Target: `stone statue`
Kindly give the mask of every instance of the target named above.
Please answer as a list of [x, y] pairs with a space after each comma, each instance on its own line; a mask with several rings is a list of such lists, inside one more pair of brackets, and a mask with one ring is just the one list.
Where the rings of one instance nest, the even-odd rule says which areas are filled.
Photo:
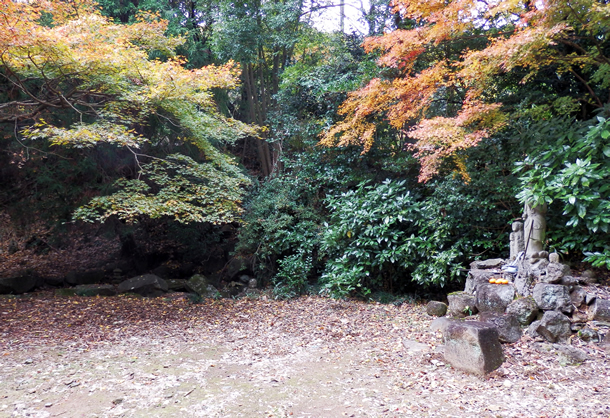
[[524, 210], [524, 238], [526, 249], [526, 258], [539, 258], [538, 254], [543, 251], [545, 238], [546, 224], [545, 216], [547, 211], [547, 205], [546, 204], [533, 206], [529, 204], [526, 204]]
[[512, 227], [512, 231], [513, 231], [510, 235], [510, 259], [515, 260], [519, 253], [525, 250], [525, 245], [523, 227], [523, 222], [513, 222]]

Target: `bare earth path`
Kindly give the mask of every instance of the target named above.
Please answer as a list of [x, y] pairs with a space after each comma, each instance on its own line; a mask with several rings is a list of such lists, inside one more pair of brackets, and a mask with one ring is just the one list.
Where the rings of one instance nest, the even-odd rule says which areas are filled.
[[194, 305], [181, 298], [142, 299], [127, 297], [95, 298], [60, 298], [48, 293], [25, 298], [0, 299], [0, 417], [401, 417], [406, 416], [459, 417], [610, 417], [610, 363], [606, 353], [593, 343], [571, 342], [587, 352], [589, 359], [579, 366], [563, 366], [552, 346], [523, 337], [518, 343], [504, 346], [507, 359], [501, 368], [485, 377], [469, 376], [443, 363], [439, 336], [429, 332], [430, 319], [421, 305], [404, 304], [400, 307], [306, 297], [288, 302], [243, 299], [210, 301]]

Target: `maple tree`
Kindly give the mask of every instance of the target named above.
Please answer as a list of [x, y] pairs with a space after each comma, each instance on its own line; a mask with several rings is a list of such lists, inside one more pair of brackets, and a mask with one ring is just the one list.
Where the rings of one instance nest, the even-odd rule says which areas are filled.
[[373, 79], [365, 86], [351, 94], [339, 110], [344, 118], [321, 135], [321, 144], [342, 146], [353, 144], [363, 147], [363, 152], [368, 152], [376, 141], [380, 121], [385, 120], [400, 134], [407, 135], [413, 141], [409, 146], [421, 163], [419, 180], [425, 182], [435, 175], [444, 161], [453, 160], [464, 177], [468, 179], [460, 153], [506, 126], [509, 115], [502, 107], [501, 98], [507, 95], [498, 81], [500, 76], [519, 70], [522, 74], [520, 84], [530, 82], [540, 71], [551, 68], [559, 78], [572, 78], [583, 87], [584, 95], [564, 98], [576, 108], [602, 108], [608, 98], [610, 59], [608, 55], [608, 26], [610, 18], [610, 6], [606, 1], [586, 0], [545, 0], [537, 2], [514, 0], [486, 2], [474, 0], [459, 0], [447, 2], [418, 0], [394, 0], [394, 9], [402, 15], [408, 29], [398, 29], [380, 36], [366, 39], [364, 46], [367, 51], [380, 53], [378, 64], [387, 69], [387, 76]]
[[[83, 220], [104, 220], [113, 215], [128, 221], [136, 221], [142, 215], [153, 217], [169, 216], [181, 222], [191, 221], [220, 223], [233, 221], [241, 210], [239, 205], [247, 179], [230, 156], [223, 153], [215, 145], [232, 142], [243, 135], [257, 135], [254, 128], [222, 115], [214, 102], [213, 90], [237, 88], [239, 71], [233, 63], [190, 70], [184, 68], [185, 60], [175, 54], [175, 49], [185, 41], [181, 37], [166, 36], [167, 22], [150, 13], [140, 13], [131, 25], [115, 24], [101, 14], [90, 0], [67, 2], [48, 1], [24, 2], [0, 1], [0, 73], [5, 99], [0, 106], [0, 121], [14, 125], [14, 137], [27, 148], [28, 143], [43, 139], [61, 147], [90, 148], [104, 143], [130, 150], [135, 160], [137, 174], [116, 184], [121, 190], [113, 195], [97, 197], [75, 214]], [[152, 117], [179, 130], [179, 134], [165, 139], [144, 135]], [[159, 148], [168, 141], [173, 145], [192, 144], [199, 150], [195, 158], [177, 153], [159, 153]]]

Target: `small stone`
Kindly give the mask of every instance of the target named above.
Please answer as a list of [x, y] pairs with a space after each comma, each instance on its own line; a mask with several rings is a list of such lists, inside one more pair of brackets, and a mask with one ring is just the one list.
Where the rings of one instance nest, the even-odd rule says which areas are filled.
[[526, 332], [526, 334], [532, 338], [540, 337], [540, 333], [539, 335], [537, 331], [539, 325], [541, 321], [539, 320], [535, 320], [537, 321], [533, 321], [527, 329]]
[[578, 331], [578, 337], [583, 341], [588, 342], [592, 341], [594, 342], [598, 342], [600, 341], [600, 337], [599, 333], [595, 330], [591, 328], [585, 327]]
[[570, 293], [570, 295], [571, 303], [578, 308], [579, 307], [583, 304], [585, 303], [586, 293], [586, 292], [583, 287], [577, 286], [572, 289]]
[[457, 317], [462, 317], [469, 316], [474, 314], [478, 311], [475, 306], [475, 297], [465, 292], [455, 292], [447, 295], [448, 303], [448, 310], [451, 315]]
[[586, 270], [581, 274], [580, 281], [588, 285], [596, 284], [598, 282], [597, 278], [595, 274], [592, 270]]
[[113, 406], [114, 405], [118, 405], [122, 403], [123, 402], [123, 398], [118, 398], [112, 401]]
[[591, 293], [587, 293], [585, 299], [586, 306], [587, 305], [591, 305], [596, 299], [596, 295]]
[[515, 294], [515, 288], [510, 284], [505, 285], [488, 284], [479, 286], [476, 295], [476, 306], [479, 311], [491, 311], [503, 313], [509, 304], [513, 301]]
[[597, 299], [593, 305], [592, 310], [592, 320], [601, 321], [610, 321], [610, 300]]
[[564, 366], [569, 365], [578, 365], [584, 362], [588, 359], [588, 355], [582, 350], [578, 348], [567, 345], [559, 345], [555, 347], [559, 353], [559, 361], [560, 365]]
[[546, 268], [546, 274], [540, 277], [540, 280], [545, 283], [559, 283], [563, 277], [569, 275], [570, 269], [568, 265], [558, 263], [554, 263], [550, 262]]
[[507, 307], [506, 312], [514, 315], [520, 324], [525, 326], [530, 324], [535, 320], [539, 311], [538, 307], [536, 303], [532, 297], [525, 297], [517, 299], [510, 303]]
[[25, 364], [31, 364], [33, 363], [33, 359], [29, 358], [25, 360], [24, 363]]
[[445, 303], [437, 301], [430, 301], [426, 306], [426, 311], [428, 315], [432, 316], [441, 317], [445, 315], [446, 315], [448, 307]]
[[52, 405], [53, 407], [53, 403], [46, 403], [44, 406], [47, 408], [51, 407]]
[[256, 289], [257, 287], [257, 280], [253, 278], [251, 278], [248, 282], [248, 288], [252, 289]]
[[550, 263], [559, 263], [560, 259], [559, 254], [555, 252], [549, 254], [549, 259]]
[[537, 328], [536, 327], [536, 332], [548, 341], [551, 342], [566, 341], [571, 334], [570, 320], [562, 313], [555, 311], [546, 311]]
[[570, 328], [572, 332], [577, 332], [584, 328], [586, 325], [586, 323], [582, 322], [573, 322], [570, 324]]

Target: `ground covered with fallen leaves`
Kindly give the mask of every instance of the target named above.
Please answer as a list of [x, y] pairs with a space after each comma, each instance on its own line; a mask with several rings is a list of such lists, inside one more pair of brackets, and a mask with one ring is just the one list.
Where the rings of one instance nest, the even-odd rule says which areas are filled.
[[430, 331], [431, 318], [425, 314], [424, 304], [403, 304], [399, 306], [311, 297], [288, 301], [267, 300], [264, 296], [234, 300], [207, 300], [197, 305], [180, 296], [150, 299], [122, 296], [104, 298], [56, 297], [50, 292], [0, 299], [0, 417], [8, 417], [338, 417], [396, 417], [411, 416], [462, 417], [610, 417], [610, 357], [596, 344], [570, 341], [587, 352], [588, 359], [578, 366], [564, 366], [552, 346], [524, 337], [513, 345], [503, 345], [507, 359], [501, 368], [484, 377], [465, 374], [444, 363], [440, 336]]

